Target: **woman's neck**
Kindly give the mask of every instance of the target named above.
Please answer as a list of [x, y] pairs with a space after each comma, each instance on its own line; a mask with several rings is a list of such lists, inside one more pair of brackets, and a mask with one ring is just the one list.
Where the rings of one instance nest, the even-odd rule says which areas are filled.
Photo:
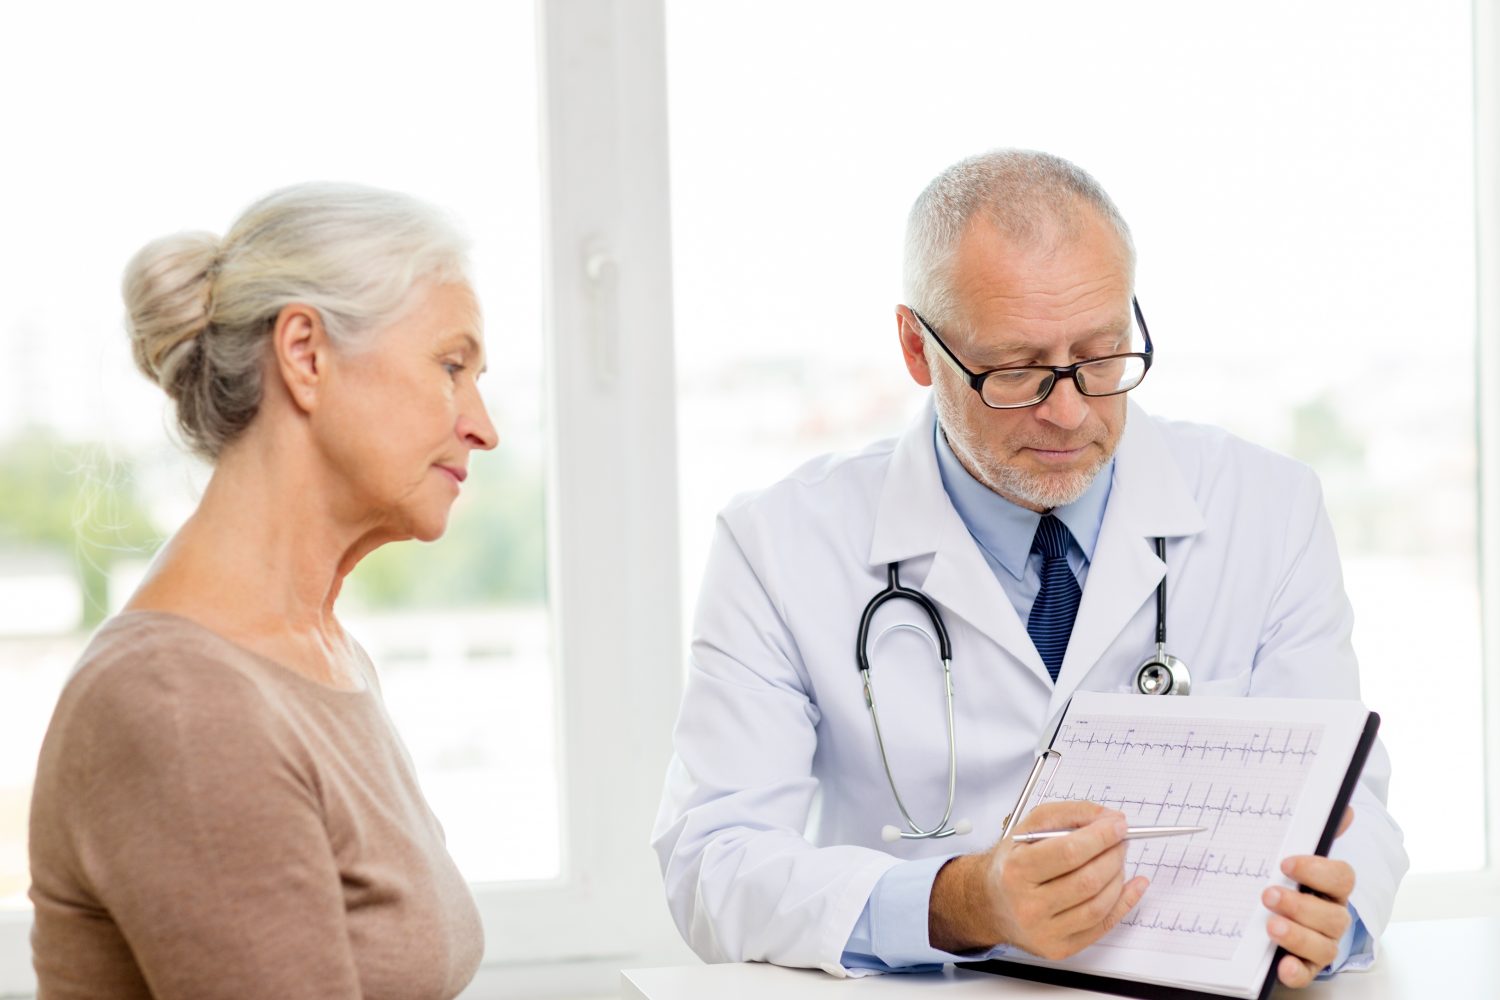
[[386, 540], [377, 525], [351, 515], [352, 503], [341, 503], [327, 470], [307, 458], [315, 453], [305, 447], [281, 447], [268, 432], [242, 440], [223, 454], [196, 510], [161, 552], [129, 607], [190, 611], [206, 624], [240, 635], [286, 635], [341, 643], [343, 636], [334, 617], [334, 604], [347, 574], [363, 556]]

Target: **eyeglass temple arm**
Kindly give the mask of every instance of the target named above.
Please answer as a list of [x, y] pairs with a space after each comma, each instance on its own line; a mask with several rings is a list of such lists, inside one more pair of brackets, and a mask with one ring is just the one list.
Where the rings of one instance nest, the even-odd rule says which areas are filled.
[[907, 306], [911, 313], [923, 330], [937, 345], [950, 365], [965, 378], [971, 388], [978, 391], [983, 380], [982, 374], [971, 371], [963, 364], [940, 337], [928, 322], [912, 307]]

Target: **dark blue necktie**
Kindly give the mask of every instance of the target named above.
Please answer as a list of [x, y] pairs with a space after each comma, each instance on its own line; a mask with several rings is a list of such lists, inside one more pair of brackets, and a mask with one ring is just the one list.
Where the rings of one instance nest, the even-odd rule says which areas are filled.
[[1081, 597], [1081, 590], [1065, 556], [1070, 536], [1066, 526], [1051, 514], [1041, 517], [1033, 542], [1032, 552], [1039, 552], [1043, 557], [1040, 588], [1030, 613], [1027, 629], [1054, 683], [1058, 677], [1068, 644]]

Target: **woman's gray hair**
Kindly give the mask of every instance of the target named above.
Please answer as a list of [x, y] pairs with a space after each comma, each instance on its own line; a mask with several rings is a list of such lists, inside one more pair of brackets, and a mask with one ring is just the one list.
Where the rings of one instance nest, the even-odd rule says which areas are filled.
[[1135, 256], [1130, 230], [1110, 197], [1091, 175], [1059, 156], [1029, 150], [999, 149], [959, 161], [938, 175], [916, 200], [909, 214], [905, 240], [903, 273], [905, 302], [934, 324], [951, 323], [954, 312], [954, 296], [950, 279], [957, 246], [971, 221], [982, 212], [1001, 234], [1022, 246], [1032, 246], [1047, 238], [1078, 236], [1084, 220], [1079, 209], [1092, 208], [1117, 231], [1132, 270]]
[[151, 241], [130, 260], [122, 284], [135, 363], [176, 403], [178, 425], [190, 450], [211, 462], [249, 426], [259, 409], [269, 336], [282, 309], [295, 302], [315, 308], [334, 342], [345, 347], [359, 346], [369, 332], [398, 317], [419, 281], [467, 281], [467, 242], [445, 214], [408, 195], [350, 184], [306, 183], [277, 190], [249, 207], [222, 240], [207, 232], [185, 232]]

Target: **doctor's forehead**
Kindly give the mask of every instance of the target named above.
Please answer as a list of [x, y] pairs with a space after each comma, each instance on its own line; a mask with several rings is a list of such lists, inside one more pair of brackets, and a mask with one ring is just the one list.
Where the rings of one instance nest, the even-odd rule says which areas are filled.
[[1132, 267], [1114, 231], [1100, 228], [1051, 246], [1015, 246], [992, 231], [965, 238], [953, 262], [952, 287], [958, 328], [953, 333], [966, 333], [975, 350], [1034, 347], [1127, 333], [1131, 323]]
[[988, 297], [964, 310], [965, 320], [955, 332], [960, 334], [956, 345], [977, 363], [990, 359], [1001, 361], [1016, 354], [1087, 345], [1111, 347], [1129, 340], [1134, 328], [1128, 283], [1112, 287], [1101, 287], [1066, 301], [1039, 300], [1035, 297]]

